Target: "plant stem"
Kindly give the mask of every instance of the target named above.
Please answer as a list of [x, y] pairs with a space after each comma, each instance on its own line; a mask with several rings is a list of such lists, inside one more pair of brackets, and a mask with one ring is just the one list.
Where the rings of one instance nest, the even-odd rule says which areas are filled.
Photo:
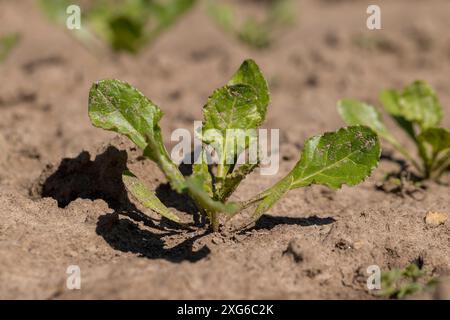
[[225, 166], [223, 163], [219, 163], [221, 164], [218, 164], [217, 171], [217, 176], [218, 178], [222, 178], [225, 177], [226, 173]]
[[219, 230], [219, 214], [216, 212], [212, 212], [211, 215], [211, 223], [213, 231], [214, 232], [218, 232]]

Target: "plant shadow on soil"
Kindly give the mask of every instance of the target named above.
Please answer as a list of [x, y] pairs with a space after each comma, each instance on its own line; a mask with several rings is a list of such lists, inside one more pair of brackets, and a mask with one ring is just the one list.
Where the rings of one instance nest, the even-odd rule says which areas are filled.
[[[98, 218], [96, 231], [113, 249], [125, 252], [131, 252], [150, 259], [163, 259], [173, 262], [180, 262], [185, 261], [196, 262], [208, 256], [211, 251], [206, 245], [194, 252], [194, 243], [200, 238], [211, 232], [205, 228], [205, 223], [197, 213], [195, 206], [188, 196], [179, 194], [172, 190], [168, 183], [161, 183], [155, 190], [156, 194], [165, 205], [194, 216], [194, 223], [184, 228], [164, 218], [159, 223], [139, 210], [130, 200], [122, 180], [122, 174], [127, 168], [127, 152], [118, 150], [115, 146], [110, 146], [102, 153], [97, 155], [92, 162], [89, 152], [84, 151], [74, 158], [64, 158], [56, 169], [50, 175], [43, 173], [45, 179], [40, 190], [41, 197], [50, 197], [56, 200], [59, 207], [65, 208], [73, 201], [79, 198], [94, 200], [103, 199], [114, 212], [104, 214]], [[316, 216], [306, 217], [279, 217], [263, 215], [250, 229], [258, 230], [263, 229], [269, 230], [278, 225], [298, 225], [305, 226], [330, 224], [336, 221], [329, 217], [321, 218]], [[165, 237], [177, 237], [181, 238], [180, 243], [170, 248], [166, 248]], [[186, 165], [181, 165], [180, 170], [185, 175], [192, 173], [192, 168]], [[204, 232], [194, 232], [188, 227], [199, 227], [204, 228]], [[149, 231], [146, 227], [157, 229], [157, 233]], [[139, 222], [143, 224], [144, 228], [140, 227]], [[126, 216], [121, 219], [120, 215]]]
[[278, 225], [298, 225], [306, 227], [309, 226], [316, 225], [318, 226], [331, 224], [337, 221], [331, 217], [324, 217], [322, 218], [315, 215], [308, 217], [293, 217], [275, 216], [263, 215], [255, 224], [251, 229], [257, 230], [261, 229], [268, 230], [272, 229]]
[[[206, 233], [196, 234], [192, 236], [171, 248], [165, 248], [164, 237], [180, 235], [187, 231], [181, 229], [175, 230], [178, 226], [166, 219], [162, 219], [160, 224], [139, 210], [130, 200], [122, 180], [122, 172], [127, 169], [127, 153], [110, 145], [104, 152], [100, 154], [92, 161], [88, 152], [84, 151], [74, 158], [66, 158], [62, 160], [58, 168], [42, 184], [41, 196], [54, 198], [60, 207], [64, 208], [78, 198], [94, 200], [102, 198], [114, 212], [104, 214], [98, 218], [96, 232], [105, 239], [112, 248], [125, 252], [131, 252], [150, 259], [165, 259], [172, 262], [190, 261], [195, 262], [205, 257], [210, 253], [210, 249], [205, 246], [194, 252], [193, 247], [194, 242]], [[175, 202], [187, 203], [184, 199], [176, 201], [169, 187], [163, 184], [158, 187], [157, 192], [162, 202], [172, 208]], [[140, 227], [137, 222], [142, 222], [144, 226], [156, 229], [161, 232], [155, 233]], [[183, 211], [192, 212], [192, 207], [184, 207], [178, 206], [177, 209], [183, 209]], [[120, 214], [129, 218], [120, 218]]]

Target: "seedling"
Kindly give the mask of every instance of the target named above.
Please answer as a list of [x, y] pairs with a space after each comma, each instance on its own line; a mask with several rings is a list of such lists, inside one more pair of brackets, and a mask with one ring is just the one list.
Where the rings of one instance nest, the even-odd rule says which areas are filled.
[[264, 19], [257, 19], [253, 17], [247, 17], [240, 23], [237, 14], [237, 10], [232, 5], [220, 2], [216, 0], [209, 0], [208, 7], [209, 14], [216, 22], [220, 26], [229, 33], [234, 35], [243, 42], [255, 48], [260, 49], [269, 47], [275, 38], [275, 33], [292, 24], [295, 20], [295, 1], [291, 0], [274, 0], [266, 1], [266, 13]]
[[381, 290], [378, 294], [379, 296], [397, 299], [402, 299], [408, 296], [422, 291], [435, 285], [437, 282], [435, 278], [430, 279], [427, 281], [423, 280], [427, 277], [426, 271], [420, 268], [414, 263], [413, 263], [402, 269], [393, 269], [387, 272], [383, 272], [381, 275]]
[[[380, 153], [380, 147], [377, 135], [367, 126], [352, 126], [312, 137], [305, 142], [302, 155], [293, 169], [282, 179], [266, 190], [243, 202], [227, 201], [243, 179], [259, 165], [259, 160], [255, 164], [247, 163], [238, 165], [227, 160], [234, 159], [250, 148], [249, 140], [232, 140], [227, 133], [232, 129], [255, 130], [264, 122], [269, 101], [269, 93], [266, 81], [254, 61], [246, 60], [226, 85], [214, 91], [203, 108], [204, 117], [202, 130], [198, 133], [204, 146], [212, 146], [219, 156], [214, 168], [210, 168], [206, 162], [194, 163], [192, 176], [184, 177], [170, 157], [163, 143], [162, 133], [158, 123], [162, 116], [162, 110], [131, 85], [119, 80], [104, 80], [94, 83], [89, 93], [89, 116], [94, 126], [120, 133], [128, 137], [143, 151], [143, 155], [156, 163], [165, 175], [172, 188], [179, 193], [187, 193], [194, 201], [200, 213], [208, 217], [214, 231], [219, 230], [219, 215], [230, 217], [248, 208], [256, 207], [251, 218], [253, 222], [269, 209], [290, 190], [315, 184], [322, 184], [334, 189], [339, 188], [344, 184], [352, 186], [362, 182], [378, 164]], [[163, 204], [133, 173], [126, 171], [123, 175], [123, 182], [128, 191], [144, 206], [173, 221], [181, 223], [181, 218]], [[218, 134], [213, 138], [205, 133], [212, 129]], [[203, 148], [201, 157], [205, 160], [207, 148]]]
[[[197, 0], [128, 0], [124, 1], [106, 0], [98, 0], [88, 5], [82, 7], [82, 26], [81, 30], [72, 32], [77, 36], [85, 43], [92, 44], [96, 35], [106, 42], [116, 51], [124, 51], [136, 53], [146, 45], [156, 39], [157, 36], [172, 25], [186, 12], [193, 7]], [[63, 0], [59, 1], [51, 0], [40, 0], [41, 9], [53, 20], [62, 24], [67, 19], [66, 8], [74, 1], [68, 0]]]
[[450, 164], [450, 132], [446, 129], [439, 126], [443, 116], [442, 108], [435, 92], [431, 86], [423, 81], [415, 81], [401, 92], [394, 90], [386, 90], [381, 93], [380, 99], [385, 109], [388, 113], [413, 141], [417, 149], [421, 162], [417, 162], [409, 152], [391, 133], [385, 125], [380, 114], [375, 107], [357, 100], [345, 99], [338, 102], [338, 111], [345, 122], [349, 125], [361, 124], [370, 127], [381, 137], [389, 143], [409, 161], [416, 169], [423, 179], [430, 179], [438, 180], [448, 168]]

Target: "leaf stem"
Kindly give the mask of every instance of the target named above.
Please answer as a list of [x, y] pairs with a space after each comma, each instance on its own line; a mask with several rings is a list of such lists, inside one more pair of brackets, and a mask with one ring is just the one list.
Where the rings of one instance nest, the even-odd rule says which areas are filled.
[[258, 194], [252, 198], [246, 201], [242, 202], [241, 206], [241, 210], [244, 210], [248, 208], [254, 204], [259, 202], [266, 198], [271, 188], [270, 188]]
[[423, 164], [423, 174], [425, 179], [428, 179], [430, 176], [431, 172], [431, 168], [432, 160], [431, 161], [427, 154], [426, 149], [422, 141], [419, 140], [421, 139], [417, 139], [416, 142], [416, 144], [418, 148], [419, 154], [422, 160]]

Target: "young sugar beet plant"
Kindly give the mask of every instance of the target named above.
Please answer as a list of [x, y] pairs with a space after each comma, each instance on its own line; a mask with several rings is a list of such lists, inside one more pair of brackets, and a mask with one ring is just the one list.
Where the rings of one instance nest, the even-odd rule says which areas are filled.
[[[214, 148], [218, 156], [218, 160], [213, 169], [206, 162], [194, 163], [191, 177], [184, 177], [170, 157], [163, 143], [161, 130], [158, 123], [162, 116], [162, 110], [131, 85], [119, 80], [104, 80], [94, 83], [90, 91], [89, 102], [89, 116], [94, 126], [120, 133], [128, 137], [143, 151], [143, 155], [156, 163], [165, 175], [172, 189], [179, 193], [187, 193], [195, 203], [200, 213], [207, 217], [214, 231], [218, 231], [220, 222], [219, 215], [231, 217], [245, 209], [254, 208], [251, 222], [255, 221], [290, 190], [314, 184], [321, 184], [336, 189], [345, 184], [352, 186], [362, 182], [378, 164], [380, 153], [380, 147], [377, 135], [368, 126], [355, 125], [312, 137], [305, 142], [300, 159], [292, 170], [282, 179], [266, 190], [243, 202], [227, 201], [241, 181], [259, 165], [259, 161], [255, 164], [246, 163], [239, 165], [230, 163], [225, 159], [234, 158], [249, 149], [249, 139], [229, 141], [227, 131], [232, 129], [255, 130], [264, 122], [269, 101], [269, 94], [267, 84], [257, 65], [251, 60], [246, 60], [226, 85], [214, 91], [204, 107], [203, 127], [199, 133], [204, 147], [208, 145]], [[129, 193], [144, 206], [173, 221], [183, 223], [180, 217], [167, 207], [129, 170], [123, 173], [123, 182]], [[214, 139], [204, 133], [211, 128], [217, 133]], [[202, 159], [206, 159], [206, 149], [202, 148]]]
[[412, 164], [420, 174], [421, 178], [438, 180], [450, 166], [450, 132], [446, 129], [439, 126], [443, 116], [442, 108], [435, 92], [430, 85], [423, 81], [415, 81], [401, 92], [394, 90], [386, 90], [381, 93], [380, 99], [386, 111], [414, 142], [421, 162], [417, 162], [407, 149], [394, 137], [385, 125], [379, 112], [371, 105], [353, 99], [344, 99], [338, 102], [338, 110], [341, 116], [348, 125], [365, 125], [371, 128], [381, 137], [388, 142]]

